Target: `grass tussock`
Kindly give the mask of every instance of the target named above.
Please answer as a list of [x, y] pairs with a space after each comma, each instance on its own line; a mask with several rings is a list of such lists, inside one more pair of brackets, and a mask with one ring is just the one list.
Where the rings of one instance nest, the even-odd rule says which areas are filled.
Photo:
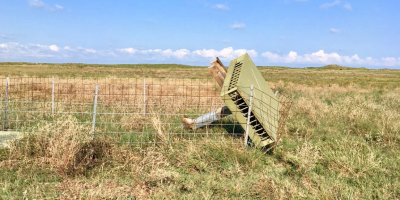
[[60, 119], [54, 123], [40, 123], [32, 130], [24, 135], [22, 139], [16, 140], [10, 143], [10, 149], [9, 160], [31, 160], [35, 162], [39, 162], [50, 167], [50, 170], [54, 171], [65, 177], [69, 176], [82, 175], [95, 164], [95, 160], [106, 156], [107, 152], [110, 148], [101, 138], [91, 139], [90, 128], [82, 125], [77, 122], [77, 119], [71, 116], [66, 116], [68, 117]]

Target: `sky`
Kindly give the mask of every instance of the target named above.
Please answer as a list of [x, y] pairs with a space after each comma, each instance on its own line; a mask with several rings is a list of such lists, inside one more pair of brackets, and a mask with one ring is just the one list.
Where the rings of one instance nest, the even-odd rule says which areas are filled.
[[227, 65], [233, 59], [247, 52], [257, 66], [317, 67], [332, 64], [355, 67], [400, 69], [400, 1], [396, 0], [257, 0], [163, 0], [155, 1], [121, 0], [115, 1], [107, 0], [0, 0], [0, 62], [74, 63], [112, 64], [167, 63], [206, 66], [218, 56]]

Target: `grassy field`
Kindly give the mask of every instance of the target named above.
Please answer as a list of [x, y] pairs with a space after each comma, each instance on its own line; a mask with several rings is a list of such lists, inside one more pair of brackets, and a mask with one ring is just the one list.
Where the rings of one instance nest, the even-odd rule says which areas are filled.
[[[78, 119], [73, 116], [66, 116], [60, 123], [46, 124], [36, 124], [34, 131], [25, 134], [21, 139], [10, 144], [10, 149], [4, 148], [0, 150], [0, 199], [143, 199], [400, 199], [400, 193], [400, 101], [400, 70], [379, 70], [357, 69], [327, 66], [323, 68], [310, 68], [302, 69], [279, 67], [259, 67], [260, 70], [271, 87], [292, 98], [294, 102], [287, 121], [286, 132], [275, 150], [267, 153], [238, 144], [232, 144], [232, 140], [242, 141], [243, 138], [219, 137], [217, 142], [214, 138], [204, 138], [200, 145], [183, 138], [171, 145], [163, 144], [153, 145], [137, 148], [116, 143], [114, 138], [106, 136], [90, 139], [90, 127], [75, 123]], [[59, 77], [118, 78], [130, 77], [135, 78], [149, 77], [160, 78], [211, 78], [207, 68], [178, 65], [105, 65], [69, 64], [0, 63], [0, 77], [13, 76]], [[163, 133], [168, 127], [154, 126], [160, 140], [165, 140]], [[92, 149], [95, 153], [95, 160], [88, 158], [93, 154]], [[153, 118], [155, 122], [161, 119]]]

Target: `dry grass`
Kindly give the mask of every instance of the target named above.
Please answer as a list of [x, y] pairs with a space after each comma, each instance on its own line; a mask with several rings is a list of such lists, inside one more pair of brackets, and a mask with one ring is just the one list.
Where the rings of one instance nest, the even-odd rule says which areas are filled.
[[91, 158], [92, 156], [101, 157], [108, 153], [109, 147], [103, 144], [101, 140], [92, 141], [90, 134], [90, 128], [78, 123], [77, 119], [71, 116], [67, 116], [66, 118], [60, 119], [54, 123], [40, 123], [29, 132], [25, 133], [22, 139], [14, 140], [10, 143], [10, 149], [9, 160], [30, 160], [45, 166], [49, 166], [51, 170], [59, 174], [63, 177], [85, 174], [88, 169], [92, 168], [96, 161]]
[[[135, 186], [131, 186], [119, 184], [114, 180], [108, 180], [108, 182], [102, 183], [104, 182], [97, 183], [93, 181], [66, 180], [62, 182], [55, 185], [55, 187], [60, 193], [59, 199], [127, 199], [131, 198], [142, 199], [148, 199], [148, 195], [145, 189], [139, 185]], [[118, 196], [115, 195], [118, 194]]]
[[[100, 134], [93, 143], [90, 139], [90, 124], [79, 124], [84, 117], [76, 115], [65, 118], [58, 124], [36, 124], [35, 134], [28, 134], [13, 146], [13, 150], [1, 149], [0, 154], [0, 198], [7, 199], [37, 198], [44, 199], [106, 199], [110, 198], [163, 199], [355, 199], [400, 199], [400, 162], [398, 158], [400, 150], [400, 90], [397, 84], [400, 74], [395, 71], [293, 69], [272, 68], [262, 70], [267, 79], [270, 78], [271, 87], [291, 96], [295, 102], [290, 113], [287, 123], [286, 131], [276, 149], [268, 154], [258, 149], [247, 148], [242, 145], [243, 138], [231, 136], [205, 137], [195, 139], [191, 137], [171, 137], [166, 133], [177, 130], [175, 126], [159, 123], [177, 119], [157, 115], [112, 117], [113, 121], [125, 121], [129, 123], [119, 126], [133, 131], [139, 127], [134, 122], [149, 122], [148, 128], [156, 135], [151, 141], [170, 141], [172, 144], [160, 143], [153, 143], [139, 147], [115, 142], [118, 138]], [[174, 97], [165, 99], [181, 104], [186, 100], [192, 103], [182, 106], [149, 107], [148, 111], [154, 110], [167, 113], [187, 111], [194, 114], [206, 112], [205, 108], [188, 106], [213, 101], [186, 97], [189, 90], [173, 90]], [[137, 98], [122, 98], [109, 96], [102, 99], [106, 102], [104, 109], [123, 111], [132, 111], [126, 105], [127, 99], [143, 100], [137, 94]], [[134, 93], [135, 87], [120, 86], [115, 88], [100, 88], [105, 95], [109, 90], [121, 94]], [[58, 109], [68, 111], [70, 107], [68, 96]], [[96, 156], [90, 164], [86, 164], [87, 158], [92, 152], [85, 149], [93, 150]], [[65, 91], [79, 93], [80, 89], [76, 87], [65, 87]], [[34, 91], [49, 91], [37, 86]], [[89, 96], [87, 102], [93, 101], [93, 96]], [[75, 106], [84, 110], [92, 105], [85, 107]], [[149, 100], [155, 103], [161, 99]], [[54, 140], [61, 137], [63, 142]], [[98, 80], [86, 80], [92, 83]], [[204, 89], [210, 86], [204, 83]], [[211, 87], [210, 93], [216, 89]]]

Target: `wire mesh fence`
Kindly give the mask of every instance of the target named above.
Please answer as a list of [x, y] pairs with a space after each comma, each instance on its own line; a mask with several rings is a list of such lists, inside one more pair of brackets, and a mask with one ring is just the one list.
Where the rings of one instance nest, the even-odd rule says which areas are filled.
[[224, 106], [225, 105], [220, 96], [220, 88], [214, 80], [208, 79], [158, 79], [148, 78], [144, 79], [116, 78], [65, 78], [43, 77], [12, 77], [10, 78], [0, 78], [0, 97], [1, 101], [0, 118], [3, 130], [25, 132], [32, 131], [35, 127], [50, 123], [59, 123], [70, 119], [65, 116], [71, 116], [76, 119], [74, 122], [91, 128], [91, 132], [81, 134], [90, 134], [94, 137], [101, 135], [106, 135], [112, 137], [119, 143], [126, 143], [137, 145], [180, 142], [182, 138], [186, 141], [201, 142], [201, 138], [207, 137], [218, 141], [220, 137], [230, 137], [233, 144], [242, 143], [243, 127], [231, 116], [225, 117], [201, 128], [193, 129], [189, 128], [182, 123], [182, 117], [195, 118]]
[[[219, 137], [227, 134], [242, 133], [241, 127], [231, 118], [227, 118], [209, 125], [201, 129], [189, 129], [182, 124], [182, 117], [196, 117], [220, 107], [224, 105], [219, 96], [219, 89], [212, 79], [126, 79], [100, 78], [96, 79], [90, 78], [62, 78], [10, 77], [8, 83], [6, 78], [0, 78], [0, 91], [1, 104], [0, 119], [4, 124], [2, 129], [16, 131], [28, 131], [39, 124], [52, 123], [65, 119], [63, 116], [70, 115], [76, 118], [78, 123], [93, 127], [90, 134], [99, 135], [105, 134], [117, 138], [118, 142], [125, 143], [138, 144], [164, 142], [174, 142], [176, 137], [183, 137], [190, 140], [200, 137]], [[157, 134], [164, 134], [168, 139], [164, 141], [157, 141]]]

